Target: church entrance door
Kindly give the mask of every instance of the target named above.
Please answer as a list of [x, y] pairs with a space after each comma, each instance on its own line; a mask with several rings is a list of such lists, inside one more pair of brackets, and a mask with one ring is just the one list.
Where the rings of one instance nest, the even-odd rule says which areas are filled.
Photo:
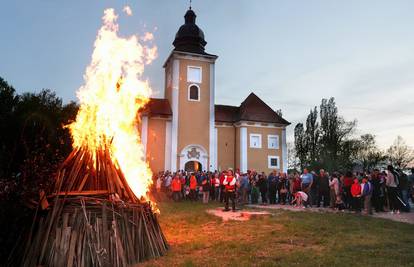
[[194, 172], [201, 171], [202, 169], [202, 164], [200, 162], [196, 161], [189, 161], [185, 164], [184, 169], [184, 170], [190, 172]]

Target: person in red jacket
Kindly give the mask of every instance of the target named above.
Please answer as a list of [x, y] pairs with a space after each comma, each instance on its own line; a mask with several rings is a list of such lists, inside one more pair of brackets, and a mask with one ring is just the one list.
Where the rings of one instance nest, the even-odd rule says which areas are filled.
[[344, 195], [345, 207], [350, 209], [352, 201], [352, 196], [350, 190], [353, 183], [353, 176], [352, 172], [348, 171], [343, 178], [343, 187]]
[[235, 209], [235, 195], [236, 183], [236, 179], [233, 175], [232, 171], [230, 170], [226, 173], [228, 174], [224, 177], [223, 184], [225, 188], [225, 193], [224, 197], [225, 203], [225, 207], [224, 211], [229, 211], [229, 200], [233, 201], [232, 202], [232, 210], [234, 213]]
[[197, 180], [193, 172], [190, 177], [190, 199], [194, 201], [198, 200], [197, 199], [197, 195], [196, 191], [197, 185]]
[[178, 201], [180, 200], [180, 196], [182, 187], [181, 186], [181, 182], [178, 176], [179, 175], [175, 175], [175, 176], [171, 183], [171, 187], [173, 194], [173, 199], [174, 201]]
[[360, 212], [361, 210], [361, 186], [357, 178], [355, 178], [350, 190], [351, 191], [352, 199], [352, 209], [357, 212]]

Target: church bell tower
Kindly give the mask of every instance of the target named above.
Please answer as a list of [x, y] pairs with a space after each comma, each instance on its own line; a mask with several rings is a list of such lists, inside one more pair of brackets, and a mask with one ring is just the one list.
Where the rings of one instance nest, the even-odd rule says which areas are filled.
[[190, 7], [185, 14], [184, 19], [185, 23], [180, 27], [173, 42], [174, 49], [170, 54], [164, 65], [165, 71], [165, 98], [169, 100], [172, 110], [172, 117], [170, 133], [171, 141], [168, 148], [172, 152], [168, 155], [171, 171], [184, 170], [190, 171], [205, 170], [213, 171], [217, 169], [217, 140], [215, 128], [215, 110], [214, 106], [215, 92], [215, 62], [217, 56], [205, 52], [206, 43], [203, 31], [196, 25], [196, 14]]

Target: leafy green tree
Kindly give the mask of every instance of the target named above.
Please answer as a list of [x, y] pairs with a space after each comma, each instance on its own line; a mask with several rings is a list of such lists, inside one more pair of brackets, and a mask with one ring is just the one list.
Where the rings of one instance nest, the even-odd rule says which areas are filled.
[[15, 89], [0, 77], [0, 214], [0, 228], [4, 230], [0, 234], [0, 265], [2, 265], [14, 243], [32, 219], [31, 209], [27, 208], [27, 204], [39, 200], [39, 189], [47, 189], [52, 182], [59, 163], [67, 156], [71, 149], [71, 141], [68, 129], [62, 127], [75, 118], [78, 107], [73, 101], [65, 106], [52, 90], [43, 90], [38, 93], [26, 93], [18, 95]]
[[348, 169], [352, 167], [358, 148], [358, 140], [351, 137], [356, 125], [356, 121], [347, 122], [338, 114], [338, 110], [334, 98], [328, 99], [322, 99], [318, 119], [318, 111], [317, 107], [311, 110], [307, 117], [305, 129], [302, 123], [298, 123], [295, 128], [295, 146], [296, 154], [299, 159], [301, 168], [308, 167], [315, 170], [322, 168], [333, 171]]
[[287, 142], [288, 154], [288, 172], [297, 171], [300, 169], [300, 163], [296, 154], [296, 150], [294, 144], [294, 143], [289, 142], [288, 144]]
[[327, 169], [331, 171], [347, 168], [350, 164], [351, 159], [346, 157], [345, 155], [340, 155], [345, 151], [343, 145], [346, 144], [347, 151], [346, 155], [350, 153], [349, 149], [353, 147], [348, 142], [351, 137], [356, 125], [356, 121], [346, 122], [338, 113], [338, 109], [333, 97], [328, 100], [323, 98], [320, 107], [320, 129], [321, 133], [320, 140], [320, 155], [321, 164]]
[[299, 165], [302, 170], [306, 167], [308, 166], [308, 161], [307, 157], [308, 151], [304, 129], [304, 128], [302, 123], [298, 123], [295, 127], [294, 132], [294, 137], [295, 141], [294, 142], [296, 154], [299, 160]]
[[310, 168], [314, 169], [319, 167], [319, 143], [320, 133], [319, 124], [317, 120], [318, 118], [318, 113], [316, 105], [313, 110], [310, 110], [310, 112], [307, 118], [306, 123], [305, 137], [306, 139], [307, 155], [309, 166]]

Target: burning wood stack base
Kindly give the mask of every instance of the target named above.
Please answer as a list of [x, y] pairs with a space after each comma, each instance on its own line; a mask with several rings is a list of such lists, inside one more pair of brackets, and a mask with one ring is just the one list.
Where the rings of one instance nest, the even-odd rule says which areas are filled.
[[156, 215], [152, 211], [150, 203], [126, 204], [89, 197], [73, 197], [65, 199], [58, 198], [47, 214], [38, 216], [32, 235], [27, 245], [22, 265], [29, 266], [126, 266], [163, 255], [167, 250], [167, 243], [158, 223]]
[[132, 191], [117, 163], [112, 161], [108, 149], [101, 149], [92, 154], [87, 149], [75, 149], [63, 163], [56, 176], [55, 186], [52, 194], [47, 197], [52, 205], [47, 209], [43, 210], [47, 205], [40, 204], [34, 219], [21, 261], [22, 266], [128, 266], [149, 259], [158, 257], [166, 253], [168, 246], [159, 224], [151, 202], [144, 199], [138, 199]]

